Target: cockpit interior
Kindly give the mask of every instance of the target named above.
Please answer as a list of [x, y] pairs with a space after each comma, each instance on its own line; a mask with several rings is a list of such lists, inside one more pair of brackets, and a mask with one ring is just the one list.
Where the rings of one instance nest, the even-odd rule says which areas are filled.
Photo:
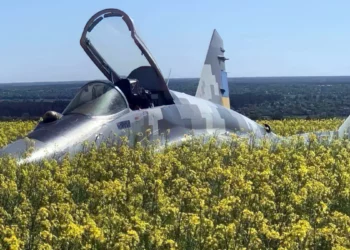
[[126, 98], [129, 104], [129, 108], [133, 110], [143, 109], [155, 107], [152, 98], [152, 93], [148, 90], [147, 90], [140, 86], [139, 81], [136, 79], [132, 79], [126, 78], [120, 80], [115, 83], [115, 86], [119, 88], [122, 91]]

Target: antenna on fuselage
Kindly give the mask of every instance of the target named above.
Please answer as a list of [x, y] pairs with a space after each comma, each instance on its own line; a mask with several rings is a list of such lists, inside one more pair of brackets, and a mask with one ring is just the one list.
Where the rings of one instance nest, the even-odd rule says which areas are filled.
[[170, 69], [167, 80], [166, 85], [168, 86], [170, 80], [171, 70], [172, 69]]

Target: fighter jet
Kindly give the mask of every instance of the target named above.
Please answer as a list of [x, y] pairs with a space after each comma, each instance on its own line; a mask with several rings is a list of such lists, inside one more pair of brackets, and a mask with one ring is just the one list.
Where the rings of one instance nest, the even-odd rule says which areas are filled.
[[[87, 22], [81, 35], [80, 44], [88, 56], [108, 80], [96, 80], [85, 83], [61, 114], [50, 110], [43, 116], [43, 120], [24, 138], [13, 142], [1, 150], [0, 154], [10, 154], [19, 157], [21, 162], [31, 162], [58, 155], [68, 153], [72, 155], [84, 149], [84, 142], [94, 142], [97, 146], [113, 137], [118, 138], [126, 135], [130, 141], [135, 141], [139, 135], [148, 135], [148, 140], [158, 140], [162, 143], [181, 142], [185, 135], [199, 136], [204, 135], [217, 135], [223, 138], [228, 137], [232, 132], [242, 137], [252, 133], [257, 138], [280, 138], [273, 133], [268, 125], [263, 126], [245, 116], [230, 109], [229, 89], [225, 61], [229, 59], [224, 56], [225, 51], [222, 39], [216, 30], [213, 32], [195, 96], [170, 90], [161, 71], [152, 55], [136, 32], [132, 19], [124, 12], [118, 9], [104, 9], [93, 15]], [[22, 156], [28, 147], [28, 140], [34, 143], [33, 150], [29, 156]], [[340, 130], [340, 134], [347, 130], [350, 123], [349, 118]]]

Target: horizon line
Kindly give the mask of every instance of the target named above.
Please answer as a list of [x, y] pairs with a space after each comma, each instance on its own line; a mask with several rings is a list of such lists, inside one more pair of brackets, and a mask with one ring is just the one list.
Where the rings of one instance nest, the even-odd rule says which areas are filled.
[[[243, 79], [255, 78], [253, 79], [259, 78], [263, 79], [264, 78], [312, 78], [310, 77], [317, 78], [323, 78], [344, 77], [350, 77], [350, 75], [317, 75], [305, 76], [301, 75], [299, 76], [236, 76], [228, 77], [228, 79], [232, 79], [245, 78]], [[109, 79], [101, 79], [95, 78], [97, 79], [81, 80], [58, 80], [38, 81], [24, 81], [4, 82], [0, 82], [0, 84], [7, 84], [26, 83], [45, 83], [66, 82], [85, 82], [97, 80], [101, 80], [105, 81]], [[173, 77], [169, 79], [198, 79], [201, 77]]]

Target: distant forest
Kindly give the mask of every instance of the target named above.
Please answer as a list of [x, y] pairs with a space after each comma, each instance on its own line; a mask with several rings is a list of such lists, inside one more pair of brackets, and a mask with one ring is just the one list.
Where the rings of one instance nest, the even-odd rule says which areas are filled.
[[[254, 120], [261, 119], [306, 118], [309, 119], [313, 118], [344, 117], [350, 115], [350, 77], [259, 77], [257, 78], [229, 78], [230, 98], [231, 108], [249, 117]], [[87, 81], [81, 81], [77, 82], [24, 83], [4, 84], [0, 84], [0, 116], [2, 119], [9, 118], [37, 118], [43, 115], [46, 111], [51, 110], [62, 112], [71, 99], [72, 99], [78, 90]], [[199, 79], [191, 78], [189, 79], [171, 79], [169, 85], [170, 89], [194, 95], [198, 84]]]

